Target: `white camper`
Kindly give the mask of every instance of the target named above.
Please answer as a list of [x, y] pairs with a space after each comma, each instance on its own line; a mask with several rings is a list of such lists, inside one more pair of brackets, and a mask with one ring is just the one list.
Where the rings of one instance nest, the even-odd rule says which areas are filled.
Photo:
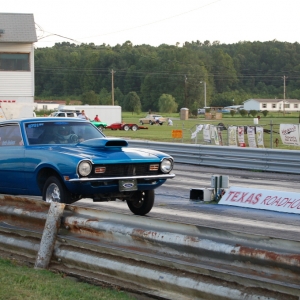
[[87, 115], [90, 120], [94, 120], [94, 119], [97, 114], [101, 121], [107, 123], [107, 124], [120, 123], [122, 122], [122, 113], [121, 106], [103, 105], [61, 105], [58, 107], [58, 111], [65, 112], [75, 112], [79, 114], [82, 110], [84, 110], [86, 115]]

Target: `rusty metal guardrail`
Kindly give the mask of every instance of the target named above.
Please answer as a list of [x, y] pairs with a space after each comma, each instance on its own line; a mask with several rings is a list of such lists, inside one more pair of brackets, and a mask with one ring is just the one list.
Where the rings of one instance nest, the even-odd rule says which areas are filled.
[[[39, 200], [3, 195], [0, 198], [0, 249], [24, 256], [35, 261], [35, 267], [47, 267], [80, 276], [84, 276], [106, 282], [111, 282], [127, 290], [142, 291], [147, 294], [169, 299], [300, 299], [300, 242], [259, 235], [254, 235], [199, 226], [176, 223], [157, 219], [113, 213], [105, 211], [53, 203], [49, 204]], [[44, 245], [50, 232], [51, 245]]]
[[284, 150], [261, 148], [252, 148], [230, 147], [226, 146], [220, 147], [195, 144], [168, 143], [137, 140], [128, 140], [129, 146], [134, 147], [151, 149], [165, 152], [173, 156], [176, 162], [197, 165], [210, 166], [226, 168], [233, 168], [251, 170], [286, 173], [299, 174], [300, 151], [294, 150]]

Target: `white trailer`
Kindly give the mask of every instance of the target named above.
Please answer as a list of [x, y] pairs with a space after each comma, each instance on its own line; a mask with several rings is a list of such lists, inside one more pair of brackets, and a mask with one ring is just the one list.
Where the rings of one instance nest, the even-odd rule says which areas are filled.
[[84, 110], [89, 119], [93, 120], [97, 114], [101, 121], [107, 123], [107, 124], [120, 123], [122, 122], [122, 113], [121, 106], [103, 105], [61, 105], [58, 107], [58, 111], [67, 112], [67, 111], [72, 112], [76, 112], [78, 113]]
[[1, 102], [0, 105], [0, 121], [4, 120], [8, 120], [22, 118], [29, 118], [34, 117], [36, 116], [34, 110], [34, 104], [32, 103], [25, 103], [7, 102]]

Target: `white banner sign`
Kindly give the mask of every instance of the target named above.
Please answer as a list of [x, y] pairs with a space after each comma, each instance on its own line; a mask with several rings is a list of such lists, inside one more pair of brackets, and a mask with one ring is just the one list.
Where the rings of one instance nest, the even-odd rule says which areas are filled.
[[264, 148], [263, 130], [263, 127], [256, 127], [256, 129], [257, 143], [258, 147], [260, 147]]
[[300, 145], [299, 138], [299, 125], [291, 124], [280, 124], [280, 136], [283, 144], [288, 145]]
[[199, 132], [203, 129], [203, 125], [201, 124], [197, 126], [195, 132], [192, 133], [191, 138], [192, 139], [196, 138], [198, 132]]
[[238, 126], [238, 140], [239, 144], [241, 144], [245, 143], [244, 134], [244, 126]]
[[249, 147], [256, 148], [257, 148], [255, 138], [255, 127], [251, 127], [249, 126], [247, 127], [247, 131], [248, 141]]
[[235, 206], [251, 208], [268, 210], [291, 213], [300, 214], [300, 193], [289, 192], [285, 192], [272, 190], [251, 189], [247, 188], [236, 187], [232, 186], [224, 194], [219, 202], [219, 204]]
[[205, 142], [210, 143], [211, 143], [210, 127], [209, 123], [208, 125], [207, 123], [204, 127], [203, 132], [203, 138]]
[[213, 126], [213, 138], [215, 142], [216, 145], [220, 145], [219, 141], [218, 130], [216, 126]]
[[235, 126], [230, 126], [228, 127], [229, 141], [229, 146], [237, 146], [237, 141], [236, 137], [237, 127]]

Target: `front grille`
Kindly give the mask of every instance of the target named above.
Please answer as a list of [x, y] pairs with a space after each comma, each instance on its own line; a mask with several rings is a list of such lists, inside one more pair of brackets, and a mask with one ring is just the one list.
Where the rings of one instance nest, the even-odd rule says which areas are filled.
[[[117, 164], [95, 165], [93, 167], [93, 171], [90, 176], [95, 177], [109, 177], [128, 176], [136, 176], [151, 175], [155, 175], [160, 174], [159, 167], [158, 169], [154, 171], [150, 171], [150, 165], [154, 165], [149, 163], [147, 164], [121, 164], [115, 165]], [[98, 167], [103, 167], [107, 168], [105, 173], [95, 174], [95, 168], [100, 168]]]

